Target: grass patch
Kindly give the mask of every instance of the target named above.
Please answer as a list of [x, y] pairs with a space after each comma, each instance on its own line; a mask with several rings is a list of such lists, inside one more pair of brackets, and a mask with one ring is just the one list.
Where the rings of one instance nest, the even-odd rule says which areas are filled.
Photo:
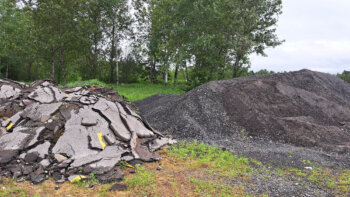
[[169, 151], [169, 155], [178, 159], [183, 160], [187, 160], [191, 161], [188, 166], [194, 169], [197, 168], [204, 167], [213, 174], [218, 174], [221, 176], [225, 176], [231, 179], [234, 178], [243, 178], [245, 179], [251, 176], [253, 171], [249, 164], [249, 159], [244, 157], [240, 157], [227, 150], [225, 151], [218, 147], [206, 145], [207, 144], [194, 142], [192, 143], [181, 142], [176, 145]]
[[114, 88], [120, 95], [124, 96], [127, 100], [132, 102], [134, 101], [141, 100], [150, 96], [157, 94], [181, 94], [185, 93], [186, 86], [185, 83], [180, 83], [176, 86], [172, 85], [174, 84], [169, 84], [169, 86], [165, 88], [164, 84], [151, 84], [147, 82], [143, 82], [128, 84], [122, 84], [117, 87], [115, 84], [107, 84], [98, 80], [94, 79], [93, 80], [74, 82], [69, 83], [65, 85], [59, 85], [59, 88], [67, 87], [71, 88], [72, 87], [80, 86], [95, 85]]
[[16, 196], [20, 196], [25, 197], [27, 196], [26, 192], [20, 187], [16, 185], [16, 182], [12, 179], [4, 179], [4, 183], [0, 185], [0, 197]]
[[133, 177], [126, 179], [126, 183], [130, 189], [131, 187], [133, 191], [141, 195], [148, 195], [152, 194], [152, 191], [154, 191], [156, 187], [154, 175], [151, 171], [147, 170], [144, 166], [137, 166], [136, 169], [136, 173]]

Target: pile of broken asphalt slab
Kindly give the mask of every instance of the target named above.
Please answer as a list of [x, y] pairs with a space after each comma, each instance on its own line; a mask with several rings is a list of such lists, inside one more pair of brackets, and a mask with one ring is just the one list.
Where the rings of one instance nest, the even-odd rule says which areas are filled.
[[176, 142], [168, 138], [153, 129], [121, 99], [113, 89], [94, 86], [77, 87], [68, 89], [58, 89], [52, 81], [48, 80], [36, 81], [30, 85], [6, 79], [0, 79], [0, 176], [11, 177], [30, 181], [36, 184], [40, 183], [49, 177], [53, 177], [58, 184], [68, 180], [73, 182], [82, 178], [88, 178], [92, 172], [101, 183], [121, 180], [124, 173], [120, 170], [122, 161], [132, 164], [160, 160], [155, 151], [165, 145]]

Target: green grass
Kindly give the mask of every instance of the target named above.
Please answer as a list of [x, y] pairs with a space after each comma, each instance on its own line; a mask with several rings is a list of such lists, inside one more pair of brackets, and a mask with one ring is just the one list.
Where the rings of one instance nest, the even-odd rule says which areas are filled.
[[117, 87], [116, 84], [107, 84], [98, 80], [94, 79], [92, 80], [77, 82], [72, 82], [65, 85], [61, 85], [59, 86], [60, 88], [65, 87], [70, 87], [90, 85], [97, 85], [107, 87], [111, 87], [118, 91], [118, 93], [126, 98], [127, 100], [132, 102], [135, 101], [141, 100], [150, 96], [157, 94], [181, 94], [185, 93], [186, 86], [185, 83], [180, 83], [176, 86], [172, 85], [174, 84], [169, 84], [169, 86], [165, 88], [164, 84], [151, 84], [148, 82], [143, 82], [128, 84], [122, 84]]
[[126, 179], [126, 183], [128, 186], [130, 188], [137, 193], [143, 196], [149, 194], [150, 191], [154, 191], [156, 186], [154, 175], [153, 173], [147, 170], [146, 170], [144, 166], [137, 166], [136, 169], [136, 175], [130, 178]]
[[209, 172], [214, 175], [217, 174], [230, 178], [243, 178], [247, 179], [252, 175], [251, 172], [253, 171], [249, 164], [250, 164], [249, 159], [244, 157], [240, 157], [236, 155], [229, 151], [223, 151], [220, 147], [211, 146], [201, 143], [194, 142], [192, 143], [181, 142], [176, 145], [169, 151], [169, 155], [176, 158], [186, 160], [192, 161], [190, 165], [194, 168], [201, 166], [205, 166], [208, 171]]
[[4, 180], [4, 184], [1, 184], [0, 187], [0, 197], [15, 196], [20, 196], [25, 197], [27, 196], [25, 192], [23, 191], [21, 187], [16, 186], [15, 181], [11, 179], [12, 180], [6, 181], [8, 180]]

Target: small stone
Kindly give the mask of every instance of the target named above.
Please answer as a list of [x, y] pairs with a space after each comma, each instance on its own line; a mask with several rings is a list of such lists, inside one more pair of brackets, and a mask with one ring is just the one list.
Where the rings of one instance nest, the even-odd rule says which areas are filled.
[[54, 156], [56, 160], [60, 163], [64, 161], [68, 160], [68, 158], [60, 154], [55, 154]]
[[41, 161], [40, 164], [45, 168], [46, 168], [50, 165], [50, 161], [47, 159], [45, 159]]
[[27, 162], [28, 162], [32, 163], [37, 161], [39, 157], [39, 153], [37, 152], [34, 152], [26, 154], [25, 158], [23, 159]]
[[141, 165], [143, 162], [142, 161], [138, 159], [135, 159], [128, 162], [128, 163], [134, 167], [137, 165]]
[[46, 173], [45, 172], [43, 168], [44, 167], [40, 165], [39, 168], [34, 171], [34, 173], [37, 175]]
[[23, 182], [27, 179], [24, 177], [23, 177], [19, 179], [15, 182], [19, 183]]
[[123, 184], [116, 183], [112, 185], [109, 190], [112, 191], [123, 191], [127, 190], [127, 185]]
[[85, 188], [88, 188], [93, 189], [94, 188], [94, 184], [87, 184], [86, 183]]
[[55, 190], [59, 190], [60, 189], [59, 185], [56, 185], [55, 188]]
[[33, 166], [29, 165], [25, 165], [27, 166], [24, 166], [22, 170], [23, 170], [23, 174], [26, 175], [27, 175], [33, 172]]
[[34, 173], [31, 173], [30, 176], [30, 180], [31, 180], [33, 184], [38, 184], [44, 181], [45, 180], [45, 176], [44, 174], [40, 174], [38, 175]]
[[64, 178], [56, 181], [57, 184], [61, 184], [65, 182], [65, 179]]
[[61, 173], [57, 172], [53, 172], [52, 177], [53, 175], [54, 180], [57, 181], [61, 180], [63, 177], [63, 175]]
[[65, 174], [66, 170], [64, 169], [63, 168], [60, 172], [61, 174]]
[[17, 178], [21, 176], [22, 176], [22, 172], [21, 171], [17, 171], [13, 174], [13, 178]]
[[161, 169], [162, 171], [162, 167], [160, 166], [158, 166], [156, 170], [160, 171]]

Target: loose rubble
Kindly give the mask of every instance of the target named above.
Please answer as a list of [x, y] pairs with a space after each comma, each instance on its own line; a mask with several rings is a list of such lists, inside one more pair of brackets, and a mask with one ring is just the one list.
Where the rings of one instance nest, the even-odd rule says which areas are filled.
[[[300, 160], [311, 160], [329, 165], [350, 166], [350, 84], [333, 75], [305, 70], [301, 71], [268, 75], [245, 77], [221, 81], [213, 81], [198, 87], [182, 95], [155, 95], [135, 103], [143, 118], [149, 122], [155, 129], [163, 131], [178, 139], [191, 141], [195, 140], [226, 148], [233, 149], [237, 153], [269, 163], [298, 166], [302, 167]], [[152, 142], [157, 143], [160, 139]], [[291, 157], [290, 152], [294, 153]]]
[[[89, 178], [90, 173], [94, 173], [95, 177], [103, 183], [122, 180], [123, 176], [121, 169], [120, 162], [139, 163], [159, 160], [160, 158], [155, 151], [165, 145], [177, 142], [164, 136], [152, 128], [139, 116], [111, 89], [93, 86], [79, 87], [67, 89], [58, 89], [51, 80], [36, 81], [30, 85], [0, 78], [0, 176], [19, 178], [18, 181], [28, 180], [35, 184], [39, 184], [51, 176], [58, 184], [67, 181], [74, 182]], [[116, 185], [115, 190], [125, 189]]]

